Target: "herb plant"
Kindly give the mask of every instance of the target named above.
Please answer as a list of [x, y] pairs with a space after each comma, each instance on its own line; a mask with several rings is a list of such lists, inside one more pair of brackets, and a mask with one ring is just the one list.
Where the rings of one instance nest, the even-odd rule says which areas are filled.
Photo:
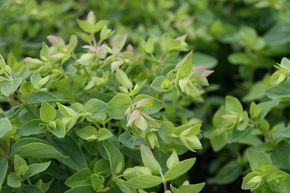
[[[199, 139], [201, 123], [182, 110], [187, 107], [192, 99], [202, 100], [203, 88], [208, 85], [207, 76], [213, 72], [202, 66], [195, 66], [192, 62], [192, 52], [188, 52], [185, 36], [175, 38], [165, 34], [160, 37], [150, 37], [141, 43], [142, 50], [140, 52], [127, 42], [127, 35], [116, 33], [108, 27], [108, 21], [104, 20], [96, 21], [94, 14], [90, 12], [85, 20], [76, 20], [82, 30], [78, 36], [72, 35], [67, 44], [61, 37], [52, 35], [48, 36], [49, 45], [43, 43], [39, 58], [28, 57], [21, 61], [10, 59], [6, 62], [1, 56], [1, 90], [2, 98], [11, 108], [2, 111], [0, 120], [1, 134], [1, 176], [2, 192], [52, 192], [63, 191], [67, 193], [88, 192], [134, 192], [159, 191], [179, 193], [187, 192], [198, 193], [203, 187], [205, 183], [190, 184], [186, 177], [186, 172], [191, 169], [197, 159], [191, 158], [180, 160], [179, 155], [189, 151], [194, 152], [202, 147]], [[176, 109], [175, 102], [180, 109], [180, 115], [176, 115]], [[187, 56], [179, 58], [187, 52]]]
[[231, 192], [288, 193], [289, 188], [289, 86], [289, 50], [290, 40], [289, 36], [290, 0], [150, 0], [146, 1], [134, 0], [86, 1], [62, 0], [1, 0], [0, 6], [0, 94], [0, 192], [45, 192], [52, 193], [75, 192], [157, 192], [182, 192], [227, 193]]

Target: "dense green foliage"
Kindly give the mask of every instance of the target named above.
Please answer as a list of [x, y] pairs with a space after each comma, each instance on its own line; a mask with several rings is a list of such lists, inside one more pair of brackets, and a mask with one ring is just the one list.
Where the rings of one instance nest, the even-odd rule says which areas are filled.
[[167, 193], [183, 193], [214, 192], [209, 187], [215, 186], [221, 192], [218, 187], [233, 184], [238, 187], [228, 193], [240, 189], [258, 193], [288, 193], [290, 188], [290, 130], [289, 125], [290, 73], [289, 46], [290, 2], [286, 0], [159, 0], [62, 1], [4, 0], [0, 5], [0, 192], [59, 193], [91, 193], [95, 192], [130, 193], [162, 192]]

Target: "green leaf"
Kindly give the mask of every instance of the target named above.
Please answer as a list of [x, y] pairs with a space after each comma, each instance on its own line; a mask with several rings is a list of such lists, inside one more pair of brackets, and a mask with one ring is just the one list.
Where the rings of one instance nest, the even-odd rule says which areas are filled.
[[94, 33], [95, 33], [101, 30], [104, 26], [108, 24], [110, 22], [107, 20], [99, 20], [94, 26]]
[[74, 187], [71, 189], [66, 191], [65, 193], [95, 193], [95, 192], [91, 187], [91, 185], [81, 185], [79, 186]]
[[37, 92], [33, 94], [32, 95], [30, 99], [29, 97], [28, 104], [38, 104], [44, 102], [67, 102], [66, 100], [59, 98], [51, 93], [44, 91], [40, 91], [38, 92]]
[[190, 75], [191, 75], [192, 71], [192, 65], [193, 67], [192, 62], [192, 51], [189, 53], [178, 63], [177, 68], [177, 73], [176, 77], [178, 81], [179, 80], [187, 77]]
[[165, 92], [169, 91], [172, 87], [171, 81], [167, 79], [165, 79], [167, 78], [163, 76], [159, 76], [155, 78], [151, 84], [150, 87], [159, 92]]
[[41, 120], [37, 119], [33, 120], [30, 120], [26, 122], [22, 125], [21, 124], [17, 130], [16, 129], [17, 134], [21, 135], [22, 136], [27, 136], [40, 134], [44, 132], [45, 130], [45, 126], [41, 125], [43, 122]]
[[98, 141], [100, 141], [105, 140], [111, 137], [113, 137], [113, 135], [111, 131], [105, 128], [100, 128], [98, 132]]
[[103, 120], [107, 119], [106, 118], [106, 110], [107, 104], [104, 102], [98, 99], [90, 99], [89, 101], [85, 103], [85, 109], [89, 114], [90, 115], [86, 115], [87, 120], [91, 122]]
[[137, 189], [141, 189], [150, 188], [159, 185], [161, 182], [162, 184], [162, 178], [161, 178], [157, 176], [147, 175], [143, 175], [141, 176], [135, 177], [127, 181], [126, 180], [126, 185], [131, 188]]
[[[149, 114], [153, 114], [158, 112], [165, 106], [164, 102], [149, 95], [145, 94], [140, 94], [134, 98], [134, 103], [143, 99], [151, 99], [149, 100], [148, 101], [148, 105], [143, 106], [142, 108], [145, 112]], [[152, 99], [152, 103], [151, 101]]]
[[29, 169], [29, 167], [27, 165], [26, 161], [24, 159], [17, 155], [14, 155], [14, 169], [17, 176], [24, 176]]
[[50, 132], [56, 136], [56, 137], [61, 138], [65, 137], [66, 132], [66, 128], [63, 122], [61, 121], [63, 120], [59, 120], [58, 118], [58, 120], [50, 122], [51, 123], [56, 123], [52, 125], [54, 126], [48, 126], [47, 128]]
[[128, 77], [126, 73], [123, 71], [119, 69], [117, 69], [116, 72], [116, 78], [121, 85], [126, 87], [126, 88], [130, 89], [134, 86], [133, 85], [131, 81]]
[[154, 42], [153, 38], [148, 38], [148, 40], [146, 42], [144, 41], [141, 42], [142, 47], [145, 51], [146, 53], [151, 54], [153, 53], [154, 49]]
[[96, 54], [92, 53], [86, 53], [82, 55], [81, 56], [77, 61], [78, 63], [84, 66], [88, 66], [93, 64], [96, 60], [97, 59]]
[[81, 138], [88, 141], [93, 141], [97, 139], [98, 137], [98, 133], [96, 128], [92, 126], [87, 126], [81, 129], [76, 130], [76, 134]]
[[290, 89], [289, 91], [290, 85], [290, 80], [286, 81], [286, 82], [279, 85], [273, 87], [266, 90], [266, 95], [270, 98], [274, 100], [289, 100], [290, 98]]
[[104, 140], [103, 145], [106, 151], [107, 155], [109, 159], [111, 169], [112, 173], [113, 177], [114, 176], [122, 172], [124, 168], [125, 164], [124, 162], [124, 158], [122, 154], [117, 147], [110, 142], [109, 141], [105, 141]]
[[132, 102], [131, 98], [128, 95], [124, 94], [118, 94], [112, 98], [109, 102], [107, 106], [107, 107], [106, 111], [111, 118], [116, 119], [121, 119], [125, 118], [125, 111], [128, 109]]
[[266, 116], [270, 111], [270, 110], [279, 104], [279, 101], [273, 100], [275, 101], [268, 101], [260, 103], [257, 105], [261, 108], [261, 112], [259, 118], [260, 119], [264, 119]]
[[110, 173], [110, 166], [109, 161], [102, 159], [100, 159], [96, 161], [93, 168], [94, 173], [99, 174], [105, 176]]
[[77, 113], [71, 108], [65, 106], [59, 103], [57, 103], [58, 108], [60, 112], [63, 116], [70, 117], [76, 116], [79, 114]]
[[11, 124], [9, 120], [10, 119], [5, 118], [1, 118], [0, 121], [0, 138], [5, 137], [6, 134], [13, 129]]
[[30, 142], [32, 143], [25, 144], [16, 148], [13, 153], [18, 155], [22, 157], [29, 157], [47, 159], [51, 159], [64, 158], [66, 157], [52, 146], [44, 143], [38, 142]]
[[83, 168], [75, 173], [65, 181], [65, 185], [71, 188], [80, 186], [91, 185], [91, 181], [90, 180], [92, 173], [88, 168]]
[[243, 112], [243, 108], [240, 102], [237, 98], [230, 96], [226, 96], [226, 98], [225, 107], [227, 112], [236, 112], [240, 114], [244, 113]]
[[28, 176], [29, 177], [31, 177], [44, 171], [50, 166], [51, 161], [47, 161], [49, 162], [40, 163], [36, 163], [29, 165]]
[[150, 149], [146, 146], [145, 145], [141, 145], [140, 147], [141, 155], [144, 166], [151, 169], [153, 173], [157, 174], [161, 171], [161, 167], [157, 160], [155, 158], [153, 154]]
[[71, 35], [69, 41], [69, 45], [68, 43], [67, 47], [70, 51], [74, 51], [77, 46], [78, 42], [78, 37], [75, 35]]
[[119, 53], [121, 51], [125, 44], [127, 39], [127, 35], [125, 34], [119, 34], [115, 35], [112, 39], [111, 43], [112, 47], [112, 52], [115, 54]]
[[179, 163], [179, 159], [177, 154], [175, 150], [174, 150], [170, 156], [167, 160], [166, 165], [168, 169], [170, 169]]
[[9, 174], [7, 178], [7, 185], [13, 188], [17, 188], [21, 187], [21, 177], [17, 176], [15, 172], [13, 172]]
[[167, 181], [173, 180], [184, 174], [189, 170], [191, 169], [194, 164], [196, 160], [196, 158], [189, 158], [191, 159], [187, 159], [180, 162], [171, 168], [165, 173], [164, 178]]
[[192, 63], [195, 65], [200, 65], [204, 66], [208, 69], [214, 68], [217, 64], [218, 63], [217, 59], [213, 57], [203, 53], [198, 52], [194, 52], [192, 56]]
[[55, 138], [54, 138], [52, 142], [53, 142], [54, 146], [58, 148], [65, 156], [68, 156], [65, 158], [58, 158], [58, 160], [62, 163], [75, 170], [79, 170], [87, 167], [87, 163], [83, 153], [81, 149], [75, 140], [70, 136], [66, 136], [66, 137], [61, 139]]
[[[178, 191], [177, 193], [198, 193], [202, 190], [205, 185], [205, 183], [199, 183], [197, 184], [181, 185], [177, 191]], [[171, 189], [176, 189], [171, 185], [170, 185]], [[177, 192], [173, 191], [175, 193]]]
[[104, 186], [105, 178], [103, 176], [95, 174], [92, 174], [91, 179], [91, 184], [93, 188], [96, 192], [108, 192], [106, 191], [110, 188], [109, 187], [105, 188]]
[[0, 193], [1, 191], [3, 182], [4, 182], [6, 174], [8, 170], [8, 163], [7, 159], [3, 158], [1, 158], [0, 161]]
[[210, 138], [210, 142], [212, 147], [213, 147], [214, 151], [218, 151], [224, 147], [227, 143], [227, 141], [229, 137], [227, 133], [228, 132], [223, 131], [219, 129], [217, 129], [213, 131]]
[[258, 118], [261, 112], [261, 109], [256, 103], [252, 102], [250, 106], [250, 116], [255, 119], [256, 118]]
[[129, 180], [136, 177], [143, 175], [152, 175], [152, 173], [150, 169], [146, 167], [139, 166], [135, 166], [135, 167], [128, 168], [124, 171], [123, 176], [126, 180]]
[[30, 185], [27, 185], [22, 187], [15, 193], [44, 193], [44, 191], [43, 191], [38, 187]]
[[22, 79], [20, 78], [16, 78], [16, 79], [8, 81], [2, 82], [1, 87], [1, 93], [5, 96], [9, 96], [16, 91], [21, 84], [22, 83]]
[[238, 161], [232, 160], [222, 167], [213, 179], [215, 183], [220, 184], [228, 184], [232, 182], [238, 178], [242, 173], [242, 167], [236, 162]]
[[90, 22], [83, 20], [77, 20], [77, 22], [80, 28], [86, 32], [89, 33], [94, 33], [95, 31], [94, 26], [95, 25]]
[[247, 159], [248, 159], [250, 166], [252, 170], [258, 169], [260, 165], [271, 165], [272, 163], [270, 156], [261, 150], [253, 148], [248, 148], [250, 149], [247, 149], [245, 154]]
[[142, 139], [138, 138], [131, 135], [126, 132], [123, 133], [118, 137], [120, 142], [126, 146], [127, 147], [132, 149], [139, 145], [143, 144], [146, 142]]
[[41, 105], [40, 110], [40, 119], [45, 122], [49, 122], [53, 120], [54, 118], [55, 120], [56, 115], [56, 111], [53, 106], [52, 106], [48, 103], [47, 102], [43, 102]]
[[113, 180], [118, 186], [123, 193], [137, 193], [137, 191], [135, 189], [128, 187], [125, 181], [119, 178], [115, 177], [113, 177]]

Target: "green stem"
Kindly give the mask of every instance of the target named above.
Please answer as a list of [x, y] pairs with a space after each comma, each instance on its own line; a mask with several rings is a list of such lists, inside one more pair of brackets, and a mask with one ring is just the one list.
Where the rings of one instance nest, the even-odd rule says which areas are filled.
[[160, 170], [160, 174], [162, 178], [163, 182], [163, 187], [165, 193], [167, 190], [167, 183], [164, 178], [163, 174]]
[[1, 142], [0, 144], [0, 148], [6, 157], [8, 157], [8, 153], [3, 144]]

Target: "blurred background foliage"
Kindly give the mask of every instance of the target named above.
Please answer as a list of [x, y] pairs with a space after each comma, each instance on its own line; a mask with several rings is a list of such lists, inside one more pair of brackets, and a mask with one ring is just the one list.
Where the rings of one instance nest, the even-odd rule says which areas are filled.
[[[186, 39], [188, 43], [188, 50], [194, 50], [193, 62], [214, 69], [215, 73], [209, 78], [211, 84], [205, 97], [204, 103], [192, 107], [192, 112], [194, 116], [204, 121], [204, 136], [203, 143], [205, 147], [199, 154], [200, 167], [194, 166], [193, 171], [194, 179], [199, 178], [203, 180], [207, 177], [213, 177], [223, 163], [235, 156], [236, 146], [229, 146], [217, 154], [213, 152], [207, 139], [211, 133], [212, 127], [211, 121], [213, 114], [219, 106], [223, 104], [225, 95], [236, 96], [244, 102], [265, 100], [265, 89], [267, 85], [269, 74], [273, 72], [273, 65], [280, 61], [283, 56], [287, 57], [290, 53], [290, 0], [284, 0], [157, 0], [77, 0], [1, 0], [0, 5], [0, 53], [5, 57], [19, 59], [27, 56], [34, 57], [38, 55], [42, 43], [48, 35], [52, 34], [60, 36], [67, 40], [71, 34], [77, 34], [81, 32], [77, 26], [76, 18], [84, 18], [90, 9], [96, 14], [97, 18], [110, 20], [112, 27], [118, 31], [128, 33], [129, 41], [132, 45], [140, 45], [141, 41], [150, 37], [160, 36], [165, 33], [173, 37], [178, 37], [186, 34]], [[284, 114], [290, 111], [286, 108], [279, 111], [273, 111], [271, 115], [272, 121], [277, 122], [286, 118]], [[213, 185], [205, 188], [210, 192], [227, 192], [220, 186], [219, 190]], [[231, 191], [240, 190], [240, 181], [238, 184], [232, 183], [236, 188]], [[214, 184], [214, 180], [206, 179], [208, 184]]]

